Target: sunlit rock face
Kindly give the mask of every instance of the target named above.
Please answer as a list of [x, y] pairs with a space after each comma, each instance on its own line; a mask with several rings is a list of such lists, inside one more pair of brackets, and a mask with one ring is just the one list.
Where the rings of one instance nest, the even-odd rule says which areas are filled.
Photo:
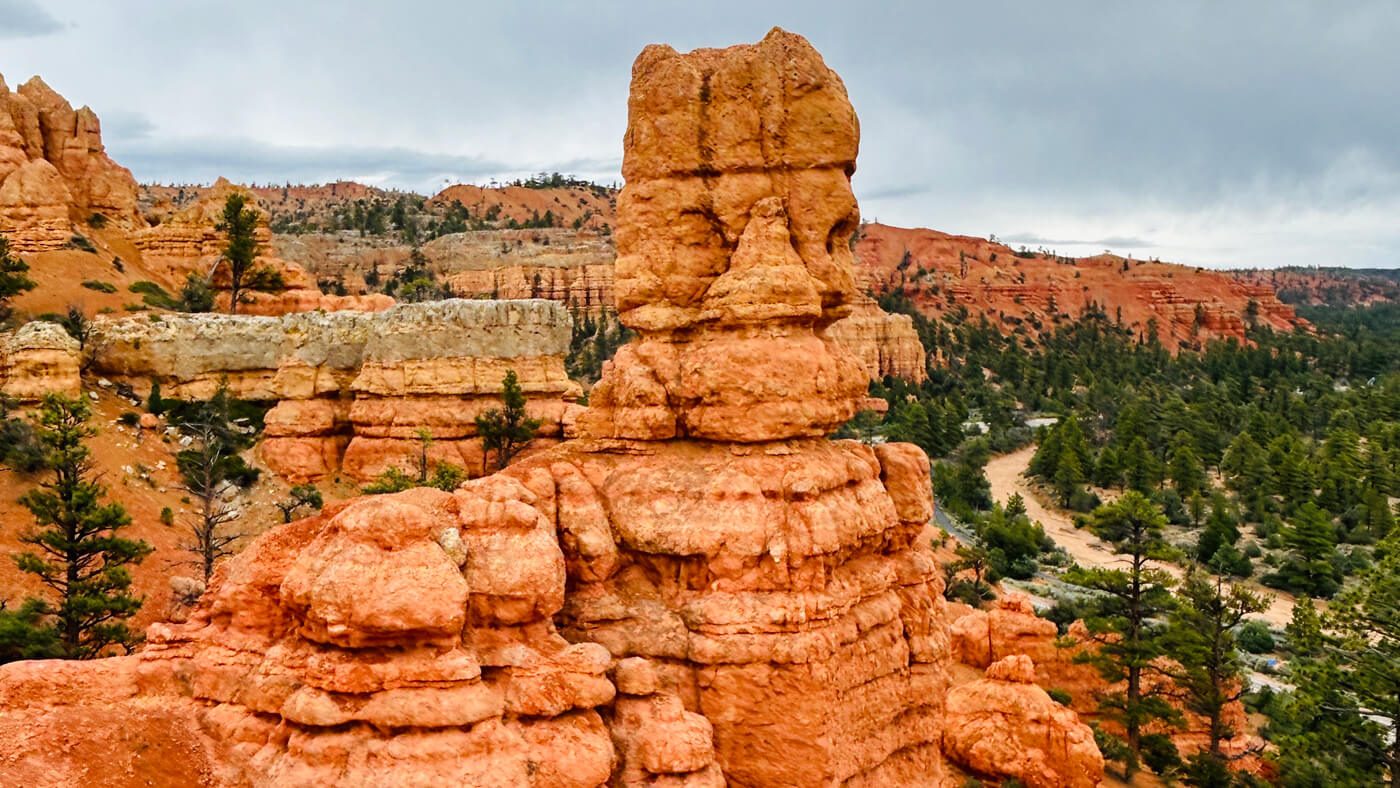
[[[848, 240], [859, 219], [850, 187], [859, 129], [842, 83], [804, 39], [777, 29], [756, 45], [679, 54], [666, 47], [648, 47], [634, 65], [619, 212], [616, 288], [620, 318], [639, 335], [608, 364], [578, 425], [583, 437], [506, 470], [533, 491], [558, 527], [571, 587], [557, 622], [570, 641], [602, 643], [615, 659], [644, 660], [660, 687], [710, 723], [717, 765], [733, 785], [935, 785], [942, 772], [940, 745], [947, 648], [939, 575], [922, 533], [932, 512], [927, 458], [913, 445], [868, 446], [824, 437], [853, 414], [865, 391], [867, 372], [859, 360], [824, 334], [856, 301]], [[631, 769], [631, 749], [619, 749]]]

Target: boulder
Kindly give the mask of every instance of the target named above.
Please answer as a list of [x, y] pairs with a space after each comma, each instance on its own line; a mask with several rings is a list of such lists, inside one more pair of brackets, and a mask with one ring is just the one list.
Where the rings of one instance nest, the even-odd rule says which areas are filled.
[[1061, 705], [1035, 684], [1036, 672], [1031, 658], [1013, 654], [990, 665], [982, 679], [949, 690], [943, 744], [945, 754], [954, 762], [976, 775], [997, 779], [1016, 779], [1030, 788], [1094, 788], [1103, 782], [1104, 761], [1095, 744], [1092, 730], [1069, 708]]

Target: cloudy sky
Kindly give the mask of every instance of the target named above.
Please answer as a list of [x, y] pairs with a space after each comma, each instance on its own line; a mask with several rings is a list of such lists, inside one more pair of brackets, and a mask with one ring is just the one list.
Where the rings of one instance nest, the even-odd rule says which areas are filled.
[[1400, 256], [1400, 2], [1262, 0], [1142, 2], [880, 2], [876, 0], [573, 2], [391, 2], [143, 0], [0, 0], [0, 71], [12, 87], [37, 73], [72, 101], [98, 111], [110, 153], [144, 181], [203, 182], [222, 174], [244, 182], [317, 182], [347, 178], [430, 193], [451, 182], [483, 182], [541, 170], [568, 172], [606, 182], [617, 181], [631, 60], [646, 43], [667, 42], [681, 50], [757, 40], [774, 24], [804, 34], [843, 77], [862, 122], [862, 151], [855, 186], [865, 217], [1081, 253], [1104, 250], [1213, 266], [1305, 264], [1397, 267]]

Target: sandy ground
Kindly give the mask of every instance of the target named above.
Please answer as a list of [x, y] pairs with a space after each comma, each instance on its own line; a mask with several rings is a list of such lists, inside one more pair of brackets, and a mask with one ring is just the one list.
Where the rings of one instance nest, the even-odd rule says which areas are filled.
[[[1075, 528], [1071, 514], [1057, 507], [1049, 506], [1043, 496], [1032, 486], [1024, 475], [1035, 451], [1034, 444], [1011, 453], [993, 457], [984, 470], [989, 480], [994, 500], [1004, 504], [1016, 492], [1024, 499], [1028, 516], [1042, 525], [1048, 535], [1077, 562], [1084, 566], [1125, 567], [1126, 560], [1113, 554], [1105, 543], [1085, 530]], [[1290, 621], [1294, 601], [1291, 595], [1265, 588], [1254, 582], [1246, 582], [1246, 586], [1269, 601], [1269, 607], [1259, 617], [1274, 628], [1282, 629]], [[1179, 578], [1182, 573], [1181, 567], [1174, 565], [1159, 565]]]

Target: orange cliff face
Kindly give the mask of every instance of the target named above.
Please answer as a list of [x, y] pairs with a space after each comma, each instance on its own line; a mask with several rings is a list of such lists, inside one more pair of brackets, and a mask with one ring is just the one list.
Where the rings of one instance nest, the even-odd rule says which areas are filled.
[[1308, 326], [1268, 285], [1243, 282], [1229, 274], [1167, 263], [1136, 261], [1111, 255], [1071, 258], [1015, 250], [989, 240], [924, 229], [906, 229], [877, 224], [864, 224], [856, 249], [858, 276], [874, 293], [904, 292], [925, 315], [938, 316], [963, 306], [973, 315], [983, 314], [1007, 333], [1022, 327], [1034, 334], [1050, 330], [1057, 321], [1075, 318], [1093, 305], [1142, 335], [1154, 319], [1162, 343], [1172, 350], [1218, 338], [1243, 339], [1250, 320], [1283, 332]]
[[5, 233], [17, 254], [60, 249], [68, 243], [76, 226], [93, 223], [93, 216], [102, 216], [97, 222], [131, 230], [142, 225], [137, 209], [137, 186], [130, 172], [113, 161], [105, 152], [98, 118], [87, 106], [77, 110], [36, 76], [12, 92], [0, 77], [0, 232]]
[[[0, 231], [10, 243], [10, 249], [28, 263], [37, 288], [14, 299], [18, 309], [32, 313], [59, 311], [76, 304], [90, 313], [141, 304], [126, 288], [140, 281], [152, 282], [177, 292], [187, 273], [215, 274], [224, 239], [217, 227], [224, 198], [235, 191], [249, 191], [222, 180], [210, 187], [197, 190], [202, 199], [178, 206], [169, 200], [143, 198], [130, 171], [113, 161], [106, 153], [97, 116], [87, 106], [76, 110], [37, 76], [12, 92], [0, 77]], [[393, 303], [382, 295], [336, 297], [323, 294], [303, 269], [271, 254], [266, 210], [261, 213], [259, 265], [279, 272], [287, 287], [276, 293], [250, 293], [244, 311], [261, 315], [320, 309], [379, 310]], [[86, 282], [113, 286], [112, 293], [83, 286]]]
[[[941, 785], [946, 776], [943, 752], [949, 647], [939, 570], [924, 532], [932, 513], [928, 459], [913, 445], [830, 441], [825, 435], [851, 416], [864, 396], [866, 370], [825, 331], [857, 301], [846, 239], [858, 217], [848, 178], [856, 151], [856, 120], [841, 82], [804, 39], [775, 29], [760, 44], [682, 54], [660, 45], [643, 51], [634, 68], [619, 213], [617, 291], [622, 320], [639, 335], [608, 366], [577, 426], [581, 436], [449, 492], [418, 490], [331, 506], [321, 516], [274, 528], [222, 566], [188, 622], [151, 627], [146, 650], [135, 656], [81, 663], [27, 662], [0, 667], [0, 732], [0, 759], [24, 785], [81, 783], [99, 761], [107, 783], [228, 785], [445, 784], [533, 786]], [[713, 221], [688, 220], [700, 205]], [[101, 756], [81, 741], [108, 742]]]

